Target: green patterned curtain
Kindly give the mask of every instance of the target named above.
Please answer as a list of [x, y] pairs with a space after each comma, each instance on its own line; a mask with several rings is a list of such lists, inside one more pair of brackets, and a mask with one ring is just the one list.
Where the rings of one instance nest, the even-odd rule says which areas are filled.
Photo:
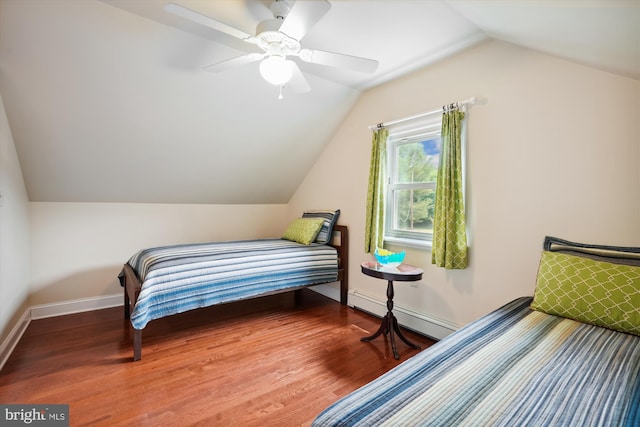
[[441, 140], [442, 138], [442, 145], [437, 178], [434, 223], [432, 257], [432, 264], [449, 269], [465, 269], [468, 263], [464, 202], [463, 190], [461, 140], [461, 125], [465, 116], [464, 112], [456, 110], [443, 113]]
[[365, 232], [365, 253], [373, 253], [377, 247], [382, 247], [383, 239], [384, 213], [384, 181], [386, 160], [386, 143], [388, 135], [388, 130], [383, 127], [378, 127], [373, 133], [370, 166], [370, 171], [367, 196]]

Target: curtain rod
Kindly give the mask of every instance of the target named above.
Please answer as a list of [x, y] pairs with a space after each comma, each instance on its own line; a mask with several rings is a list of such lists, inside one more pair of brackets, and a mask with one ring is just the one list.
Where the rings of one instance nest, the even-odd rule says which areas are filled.
[[441, 112], [449, 108], [453, 108], [466, 106], [481, 105], [486, 104], [487, 100], [486, 98], [471, 97], [471, 98], [464, 100], [455, 102], [451, 104], [445, 104], [442, 108], [422, 113], [412, 116], [408, 117], [374, 125], [369, 126], [369, 129], [372, 130], [378, 128], [392, 125], [419, 118], [427, 116]]

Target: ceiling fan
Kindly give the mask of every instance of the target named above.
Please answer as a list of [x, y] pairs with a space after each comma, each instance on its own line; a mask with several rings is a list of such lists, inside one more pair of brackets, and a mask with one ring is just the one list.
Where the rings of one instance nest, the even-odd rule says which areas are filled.
[[[205, 70], [213, 72], [221, 72], [237, 66], [260, 61], [260, 75], [270, 83], [281, 87], [288, 83], [295, 92], [302, 93], [310, 91], [310, 86], [296, 63], [288, 58], [296, 57], [304, 62], [344, 68], [366, 73], [372, 73], [377, 69], [378, 61], [354, 56], [302, 47], [300, 42], [308, 32], [331, 8], [331, 4], [325, 0], [300, 1], [282, 0], [274, 0], [270, 8], [274, 17], [259, 23], [256, 29], [256, 35], [251, 35], [177, 3], [170, 3], [165, 6], [165, 11], [229, 35], [246, 42], [245, 55], [237, 57], [207, 66]], [[233, 48], [239, 48], [234, 43]]]

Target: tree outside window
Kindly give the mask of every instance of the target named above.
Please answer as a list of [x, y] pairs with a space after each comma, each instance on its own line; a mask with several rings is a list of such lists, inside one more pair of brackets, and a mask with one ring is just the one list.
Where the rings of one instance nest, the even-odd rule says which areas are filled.
[[[404, 144], [398, 147], [398, 162], [399, 182], [406, 183], [436, 183], [439, 149], [436, 145], [437, 140], [433, 140]], [[397, 228], [410, 231], [425, 232], [432, 232], [435, 200], [435, 189], [412, 188], [399, 191], [397, 211], [398, 219]]]
[[385, 232], [386, 237], [430, 241], [432, 236], [435, 201], [435, 191], [440, 149], [440, 139], [439, 132], [422, 138], [404, 138], [400, 140], [392, 140], [388, 141], [389, 157], [389, 182], [387, 204], [387, 226]]

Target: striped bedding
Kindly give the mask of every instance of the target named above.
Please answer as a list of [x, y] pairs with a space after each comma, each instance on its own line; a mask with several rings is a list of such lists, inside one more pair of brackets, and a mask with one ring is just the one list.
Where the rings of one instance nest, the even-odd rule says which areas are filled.
[[325, 409], [313, 422], [313, 427], [336, 426], [559, 426], [640, 426], [640, 337], [530, 310], [531, 297], [516, 300], [465, 327]]
[[338, 271], [337, 250], [331, 246], [314, 244], [308, 246], [282, 239], [262, 239], [238, 241], [167, 246], [142, 250], [134, 255], [128, 262], [143, 284], [131, 316], [132, 327], [142, 329], [152, 320], [206, 306], [244, 299], [297, 287], [337, 281]]

